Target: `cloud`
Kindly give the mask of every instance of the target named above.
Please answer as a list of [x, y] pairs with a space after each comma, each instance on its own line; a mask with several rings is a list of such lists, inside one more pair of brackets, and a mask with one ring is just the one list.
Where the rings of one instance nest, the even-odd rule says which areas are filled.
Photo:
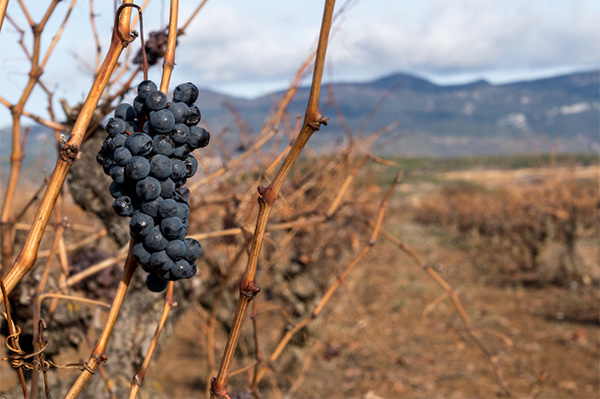
[[358, 15], [349, 15], [346, 26], [342, 27], [343, 34], [342, 45], [334, 42], [332, 49], [339, 69], [347, 66], [354, 70], [392, 71], [397, 70], [438, 74], [446, 74], [472, 72], [483, 73], [498, 70], [508, 70], [545, 69], [563, 67], [587, 67], [600, 64], [599, 29], [597, 23], [600, 9], [598, 5], [582, 1], [563, 2], [553, 1], [533, 1], [509, 2], [497, 0], [468, 0], [449, 2], [442, 0], [430, 0], [417, 6], [410, 2], [396, 4], [392, 9], [382, 10], [377, 20], [365, 7], [373, 5], [364, 2], [352, 12]]

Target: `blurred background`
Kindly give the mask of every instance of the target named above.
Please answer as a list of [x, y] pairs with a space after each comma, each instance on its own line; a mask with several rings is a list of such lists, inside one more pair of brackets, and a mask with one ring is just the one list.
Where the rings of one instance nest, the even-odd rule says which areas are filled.
[[[231, 397], [305, 398], [488, 397], [492, 396], [598, 398], [600, 342], [599, 154], [600, 148], [600, 3], [585, 1], [382, 1], [338, 1], [328, 52], [319, 110], [330, 122], [314, 134], [285, 184], [274, 209], [259, 264], [258, 285], [263, 289], [250, 308], [229, 382]], [[201, 125], [211, 132], [211, 145], [194, 153], [200, 163], [197, 175], [187, 183], [192, 191], [189, 234], [200, 240], [204, 249], [195, 278], [175, 283], [176, 307], [171, 311], [139, 397], [206, 397], [229, 333], [256, 215], [256, 186], [269, 184], [296, 134], [306, 107], [312, 67], [301, 69], [316, 47], [324, 1], [180, 1], [178, 46], [171, 87], [190, 80], [200, 88]], [[129, 233], [127, 222], [113, 215], [107, 178], [94, 160], [106, 133], [101, 125], [119, 102], [132, 102], [140, 75], [135, 59], [141, 42], [131, 43], [97, 112], [98, 129], [90, 129], [43, 240], [36, 267], [11, 296], [13, 316], [22, 329], [21, 344], [26, 352], [33, 352], [35, 305], [48, 324], [46, 357], [59, 365], [86, 360], [101, 329], [120, 274]], [[115, 2], [60, 1], [42, 34], [41, 48], [44, 55], [72, 4], [71, 14], [20, 119], [24, 157], [11, 217], [2, 219], [13, 230], [11, 262], [25, 240], [46, 182], [56, 163], [59, 136], [68, 134], [111, 39]], [[126, 398], [133, 375], [143, 364], [165, 297], [147, 292], [139, 269], [108, 347], [109, 360], [81, 397]], [[0, 34], [0, 194], [5, 199], [13, 141], [10, 106], [19, 100], [29, 76], [32, 33], [19, 2], [11, 1]], [[168, 22], [169, 1], [150, 0], [144, 12], [144, 34], [151, 47], [157, 49]], [[376, 246], [368, 244], [381, 202], [398, 172], [404, 176], [390, 197]], [[0, 392], [10, 398], [21, 395], [14, 371], [5, 360], [0, 363]], [[70, 386], [78, 371], [49, 371], [51, 392], [56, 396]], [[337, 288], [314, 321], [311, 313], [336, 283]], [[33, 1], [25, 6], [37, 22], [46, 8]], [[149, 78], [160, 82], [162, 59], [159, 53]], [[304, 320], [309, 320], [278, 353], [276, 347]], [[41, 296], [35, 296], [44, 269], [50, 276]], [[371, 248], [355, 269], [348, 269], [365, 248]], [[289, 104], [283, 101], [287, 92], [294, 94]]]

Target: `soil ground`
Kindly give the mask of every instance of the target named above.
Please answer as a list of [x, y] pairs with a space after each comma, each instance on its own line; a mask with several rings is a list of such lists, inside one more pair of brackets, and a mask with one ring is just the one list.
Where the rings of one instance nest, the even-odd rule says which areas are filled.
[[[373, 251], [348, 278], [320, 317], [315, 320], [304, 347], [287, 347], [296, 352], [297, 368], [291, 372], [275, 362], [273, 375], [260, 390], [263, 398], [289, 397], [300, 398], [391, 398], [410, 397], [486, 398], [504, 396], [488, 358], [471, 340], [450, 299], [436, 283], [396, 247], [381, 236]], [[584, 259], [590, 279], [585, 283], [573, 281], [563, 286], [528, 284], [525, 278], [510, 278], [494, 273], [494, 264], [482, 264], [477, 253], [447, 231], [414, 223], [406, 205], [436, 188], [428, 184], [415, 183], [402, 187], [386, 218], [385, 228], [401, 238], [459, 292], [459, 297], [478, 337], [492, 350], [505, 382], [516, 398], [596, 398], [600, 397], [600, 293], [598, 289], [598, 243], [596, 239], [581, 240], [578, 248]], [[206, 352], [193, 343], [204, 322], [203, 316], [192, 310], [150, 373], [172, 398], [199, 398], [206, 389]], [[461, 179], [496, 186], [501, 184], [526, 182], [549, 172], [539, 169], [518, 171], [470, 171], [444, 175], [443, 179]], [[230, 392], [243, 391], [249, 386], [250, 371], [230, 378]], [[278, 325], [272, 311], [257, 316], [258, 326], [264, 334], [265, 325]], [[598, 167], [576, 169], [577, 176], [583, 178], [598, 177]], [[256, 300], [258, 308], [273, 309], [276, 305], [259, 296]], [[239, 369], [247, 364], [237, 363], [232, 369]], [[222, 346], [217, 345], [217, 359], [222, 351]], [[267, 355], [273, 348], [261, 348]], [[275, 335], [281, 330], [272, 327]]]
[[[471, 340], [450, 299], [438, 285], [395, 246], [380, 235], [373, 250], [344, 282], [323, 312], [303, 334], [303, 345], [289, 345], [281, 361], [275, 362], [260, 387], [262, 398], [292, 397], [297, 398], [484, 398], [504, 396], [487, 356]], [[400, 187], [387, 215], [384, 227], [400, 238], [438, 272], [456, 290], [477, 335], [492, 350], [504, 380], [516, 398], [598, 398], [600, 394], [600, 300], [597, 238], [581, 240], [578, 247], [587, 267], [588, 280], [567, 282], [564, 286], [528, 284], [526, 279], [515, 278], [509, 279], [495, 272], [495, 264], [483, 264], [476, 251], [450, 232], [414, 223], [409, 208], [422, 196], [436, 189], [434, 184], [415, 182]], [[165, 397], [180, 399], [206, 397], [207, 383], [212, 373], [208, 368], [204, 334], [207, 312], [198, 307], [189, 311], [162, 353], [150, 366], [148, 377]], [[262, 293], [256, 300], [258, 314], [256, 321], [260, 332], [263, 356], [270, 354], [277, 339], [289, 321]], [[242, 392], [247, 389], [253, 370], [249, 369], [230, 378], [230, 392]], [[443, 176], [496, 184], [514, 179], [496, 170], [497, 180], [480, 174]], [[7, 389], [15, 382], [6, 362], [0, 362], [2, 390]], [[239, 352], [247, 355], [233, 364], [234, 371], [250, 364], [251, 352], [243, 341]], [[225, 335], [221, 331], [216, 338], [216, 359], [221, 357]], [[249, 317], [244, 328], [252, 329]]]

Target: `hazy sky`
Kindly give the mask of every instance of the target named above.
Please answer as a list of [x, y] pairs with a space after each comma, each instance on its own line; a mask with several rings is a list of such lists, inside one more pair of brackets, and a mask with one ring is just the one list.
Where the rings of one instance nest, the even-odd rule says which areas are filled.
[[[398, 71], [419, 75], [440, 83], [458, 83], [484, 78], [497, 83], [600, 68], [600, 2], [587, 0], [363, 0], [352, 2], [336, 25], [328, 54], [326, 78], [365, 81]], [[316, 42], [324, 0], [209, 0], [180, 41], [176, 56], [177, 64], [172, 82], [192, 81], [203, 87], [235, 95], [251, 97], [284, 87]], [[66, 31], [50, 61], [42, 79], [55, 93], [56, 98], [65, 97], [72, 103], [83, 98], [89, 89], [92, 74], [73, 54], [93, 64], [95, 47], [89, 22], [89, 1], [78, 1]], [[14, 103], [18, 98], [29, 67], [17, 43], [18, 34], [11, 24], [5, 21], [0, 34], [0, 94]], [[113, 1], [95, 1], [96, 22], [105, 53], [107, 48], [113, 21]], [[152, 0], [144, 15], [146, 33], [167, 24], [168, 0]], [[70, 2], [63, 0], [50, 23], [43, 41], [46, 49]], [[26, 109], [42, 114], [46, 105], [40, 92], [36, 92]], [[17, 21], [25, 21], [16, 1], [10, 1], [7, 13]], [[181, 21], [185, 20], [198, 1], [181, 0]], [[30, 10], [37, 22], [47, 1], [25, 1], [39, 6]], [[0, 126], [7, 125], [8, 112], [0, 106]], [[151, 69], [151, 78], [159, 80], [159, 67]], [[24, 40], [29, 47], [32, 39], [29, 33]], [[137, 51], [139, 44], [137, 40], [132, 46]], [[338, 0], [337, 7], [345, 3]]]

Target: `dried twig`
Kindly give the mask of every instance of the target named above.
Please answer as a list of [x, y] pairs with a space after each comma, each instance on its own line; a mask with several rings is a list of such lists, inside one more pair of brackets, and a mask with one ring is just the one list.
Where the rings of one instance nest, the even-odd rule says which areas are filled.
[[386, 230], [382, 230], [382, 235], [400, 249], [407, 255], [426, 273], [441, 287], [445, 290], [444, 298], [449, 295], [464, 325], [469, 336], [485, 355], [492, 366], [495, 375], [499, 385], [503, 392], [510, 397], [514, 397], [514, 395], [504, 380], [502, 372], [498, 366], [498, 362], [496, 357], [483, 341], [478, 337], [458, 297], [458, 293], [432, 268], [404, 243]]
[[129, 398], [130, 399], [136, 399], [139, 389], [143, 382], [153, 354], [159, 338], [166, 321], [168, 315], [170, 311], [177, 303], [173, 301], [173, 290], [174, 282], [170, 280], [165, 296], [165, 302], [161, 316], [154, 335], [149, 347], [148, 351], [141, 366], [139, 371], [133, 376]]
[[323, 309], [341, 284], [371, 250], [375, 244], [380, 230], [387, 205], [392, 194], [402, 175], [399, 173], [396, 177], [390, 188], [380, 203], [378, 214], [370, 237], [367, 243], [359, 253], [348, 265], [324, 294], [315, 307], [313, 311], [297, 324], [293, 328], [289, 329], [273, 351], [266, 363], [257, 376], [258, 382], [262, 379], [273, 363], [281, 354], [291, 339], [297, 332], [301, 330], [313, 320], [319, 316]]
[[[18, 339], [21, 331], [19, 327], [14, 324], [11, 316], [8, 298], [8, 294], [5, 288], [3, 277], [0, 274], [0, 287], [2, 292], [2, 296], [4, 300], [5, 310], [4, 317], [6, 318], [9, 332], [9, 335], [6, 339], [6, 345], [10, 351], [16, 353], [14, 354], [21, 357], [26, 354], [20, 347]], [[23, 392], [24, 399], [29, 399], [29, 396], [22, 366], [23, 365], [12, 361], [12, 359], [17, 359], [11, 355], [11, 365], [18, 370], [17, 371]]]
[[[127, 3], [117, 16], [110, 47], [95, 82], [90, 91], [75, 123], [68, 141], [63, 145], [54, 170], [41, 204], [35, 217], [34, 222], [21, 251], [10, 270], [5, 274], [4, 279], [6, 290], [10, 293], [21, 279], [33, 268], [41, 240], [50, 216], [68, 172], [78, 153], [81, 142], [105, 87], [116, 65], [122, 50], [134, 39], [130, 34], [129, 28], [130, 6], [137, 6]], [[18, 162], [19, 168], [22, 152], [19, 143], [20, 122], [19, 118], [14, 118], [13, 133], [17, 144], [11, 156]], [[8, 239], [3, 235], [3, 258], [5, 262], [10, 262], [6, 259], [11, 258], [12, 246]], [[14, 198], [14, 191], [18, 175], [17, 168], [11, 168], [11, 174], [16, 176], [9, 183], [13, 194], [10, 196], [7, 189], [7, 198]], [[8, 199], [9, 205], [4, 207], [2, 221], [9, 223], [12, 207], [12, 201]], [[33, 87], [34, 80], [27, 87], [23, 94], [29, 93]], [[34, 69], [38, 64], [37, 60], [39, 55], [34, 54]], [[22, 109], [24, 100], [17, 105]], [[1, 227], [6, 228], [10, 224], [6, 224]]]
[[211, 382], [211, 397], [216, 398], [229, 398], [227, 391], [227, 383], [230, 366], [236, 348], [247, 307], [252, 300], [260, 290], [255, 284], [258, 259], [270, 212], [278, 196], [284, 181], [308, 140], [321, 124], [326, 124], [328, 120], [319, 113], [318, 107], [323, 69], [335, 0], [327, 0], [325, 6], [317, 50], [310, 95], [302, 129], [272, 183], [266, 187], [259, 187], [259, 211], [248, 262], [244, 275], [240, 284], [240, 295], [234, 319], [217, 377]]

